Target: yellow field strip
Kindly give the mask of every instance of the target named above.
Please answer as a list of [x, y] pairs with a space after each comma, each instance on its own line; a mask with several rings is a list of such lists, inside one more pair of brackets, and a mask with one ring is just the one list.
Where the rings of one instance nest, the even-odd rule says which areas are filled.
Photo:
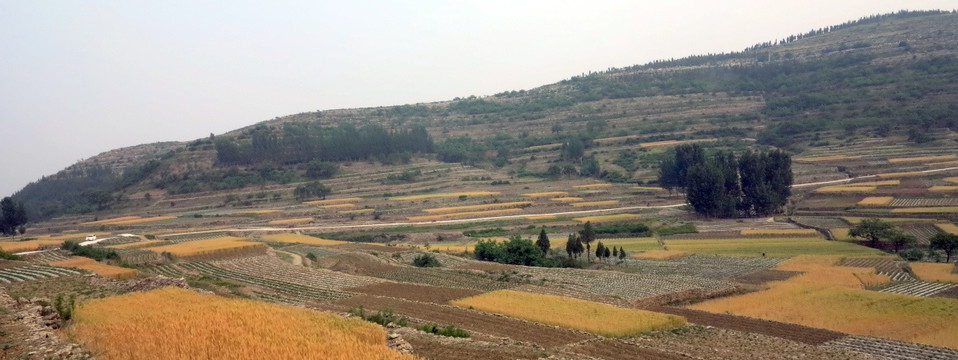
[[958, 166], [958, 161], [946, 161], [942, 162], [935, 162], [922, 164], [929, 167], [949, 167]]
[[659, 187], [638, 186], [634, 186], [629, 189], [635, 190], [646, 191], [666, 191], [666, 189]]
[[498, 290], [466, 298], [452, 301], [451, 304], [519, 318], [551, 325], [585, 331], [605, 336], [616, 337], [634, 336], [645, 332], [670, 329], [682, 326], [687, 322], [683, 317], [642, 310], [622, 308], [611, 305], [561, 296], [538, 294], [509, 290]]
[[529, 215], [531, 216], [526, 216], [526, 219], [531, 220], [548, 220], [555, 219], [558, 217], [554, 215]]
[[347, 198], [338, 198], [332, 199], [318, 200], [305, 202], [302, 204], [309, 205], [323, 205], [341, 203], [350, 203], [362, 201], [362, 198], [356, 197], [349, 197]]
[[571, 206], [576, 207], [585, 207], [600, 206], [604, 206], [615, 205], [619, 203], [619, 200], [607, 200], [603, 201], [581, 202], [574, 203], [570, 203]]
[[550, 199], [553, 201], [562, 202], [576, 202], [584, 200], [582, 197], [570, 197], [566, 196], [568, 197], [558, 197]]
[[338, 204], [322, 205], [318, 206], [319, 208], [324, 209], [333, 209], [352, 208], [357, 206], [351, 203], [340, 203]]
[[958, 274], [954, 273], [955, 264], [949, 263], [909, 263], [910, 266], [913, 271], [921, 280], [941, 282], [958, 283]]
[[921, 162], [932, 162], [950, 160], [958, 159], [958, 155], [951, 154], [949, 155], [925, 156], [919, 157], [893, 158], [887, 159], [888, 162], [894, 164], [904, 163]]
[[64, 242], [60, 240], [38, 239], [39, 240], [17, 241], [0, 241], [0, 250], [11, 253], [34, 251], [43, 248], [59, 247]]
[[882, 206], [890, 204], [895, 198], [891, 196], [878, 196], [876, 197], [866, 197], [857, 203], [858, 205], [867, 206]]
[[498, 209], [505, 208], [520, 207], [532, 205], [532, 202], [528, 201], [521, 201], [517, 202], [496, 203], [472, 205], [448, 207], [430, 208], [424, 209], [421, 211], [431, 214], [437, 214], [459, 212], [476, 211]]
[[600, 215], [590, 216], [575, 218], [573, 220], [583, 223], [588, 222], [606, 222], [623, 221], [627, 221], [636, 220], [641, 218], [641, 216], [636, 214], [616, 214], [612, 215]]
[[612, 186], [612, 184], [604, 183], [599, 183], [595, 184], [591, 184], [577, 185], [573, 186], [573, 188], [580, 189], [590, 189], [603, 188], [607, 188]]
[[635, 259], [656, 260], [664, 261], [665, 260], [670, 260], [680, 258], [689, 255], [689, 253], [683, 251], [671, 250], [650, 250], [639, 253], [635, 253], [630, 256]]
[[951, 183], [958, 184], [958, 177], [946, 177], [941, 180]]
[[613, 142], [623, 141], [633, 139], [638, 139], [638, 135], [629, 135], [625, 136], [621, 136], [605, 138], [594, 139], [593, 142], [600, 144], [603, 144]]
[[819, 236], [819, 233], [814, 229], [742, 229], [740, 232], [741, 235], [746, 236], [766, 236], [789, 235]]
[[949, 223], [936, 223], [935, 226], [942, 231], [948, 233], [958, 235], [958, 228], [955, 224]]
[[[919, 218], [884, 218], [884, 217], [880, 220], [894, 224], [911, 223], [935, 223], [939, 221], [937, 219]], [[840, 217], [845, 221], [853, 225], [856, 225], [862, 221], [866, 217]]]
[[439, 198], [456, 198], [462, 196], [488, 196], [499, 195], [501, 192], [487, 191], [471, 191], [469, 192], [438, 193], [428, 194], [413, 195], [394, 197], [388, 199], [391, 200], [402, 201], [415, 200], [419, 200]]
[[345, 241], [323, 239], [307, 235], [291, 233], [283, 233], [279, 234], [271, 234], [260, 237], [265, 241], [291, 243], [299, 243], [313, 245], [337, 245], [349, 243]]
[[954, 186], [936, 185], [937, 186], [932, 186], [928, 188], [929, 191], [934, 192], [949, 192], [958, 191], [958, 186]]
[[568, 195], [568, 192], [562, 191], [552, 191], [550, 192], [545, 192], [525, 193], [521, 194], [522, 196], [531, 197], [555, 197], [564, 196]]
[[801, 157], [793, 158], [794, 161], [803, 162], [817, 162], [826, 161], [847, 160], [860, 159], [862, 156], [852, 155], [830, 155], [826, 156], [806, 157]]
[[814, 191], [820, 193], [839, 193], [843, 192], [854, 193], [863, 193], [875, 191], [878, 188], [875, 186], [864, 186], [842, 185], [834, 185], [830, 186], [826, 186], [815, 189]]
[[508, 215], [521, 213], [524, 210], [517, 208], [512, 208], [510, 209], [504, 209], [468, 212], [449, 213], [445, 214], [428, 215], [407, 217], [408, 220], [412, 221], [421, 222], [445, 220], [459, 218], [486, 217]]
[[147, 248], [150, 250], [159, 253], [168, 252], [173, 255], [179, 257], [190, 257], [207, 255], [242, 250], [264, 249], [267, 247], [264, 243], [254, 242], [244, 238], [231, 237], [227, 236], [217, 238], [185, 242], [169, 245]]
[[958, 207], [952, 206], [950, 207], [946, 206], [941, 207], [923, 207], [901, 208], [895, 208], [890, 211], [893, 213], [958, 213]]
[[887, 186], [900, 185], [902, 180], [894, 179], [892, 180], [886, 180], [866, 182], [860, 182], [847, 184], [844, 186]]
[[53, 266], [54, 266], [79, 268], [93, 272], [101, 276], [117, 279], [125, 279], [134, 277], [138, 274], [137, 270], [133, 269], [116, 266], [100, 263], [90, 258], [84, 257], [73, 257], [65, 260], [52, 262], [48, 263]]
[[381, 326], [355, 318], [344, 318], [335, 314], [291, 306], [246, 299], [228, 298], [210, 294], [202, 294], [174, 287], [168, 287], [147, 292], [132, 292], [127, 294], [84, 302], [75, 310], [73, 323], [66, 330], [69, 337], [103, 360], [128, 359], [195, 359], [199, 358], [234, 359], [327, 359], [414, 360], [418, 357], [400, 353], [387, 347], [385, 330]]

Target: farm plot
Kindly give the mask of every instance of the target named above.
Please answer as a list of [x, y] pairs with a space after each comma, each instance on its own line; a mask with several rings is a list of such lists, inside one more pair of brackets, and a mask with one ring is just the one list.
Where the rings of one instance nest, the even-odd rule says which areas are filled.
[[428, 208], [421, 210], [424, 212], [431, 214], [440, 214], [462, 212], [467, 212], [488, 210], [514, 208], [519, 208], [532, 205], [532, 202], [528, 201], [520, 201], [516, 202], [507, 202], [459, 206]]
[[314, 245], [338, 245], [348, 243], [344, 241], [323, 239], [318, 237], [293, 233], [282, 233], [280, 234], [273, 234], [263, 235], [261, 238], [266, 241], [276, 242], [305, 244]]
[[231, 299], [213, 295], [204, 295], [173, 287], [145, 292], [135, 292], [118, 296], [87, 301], [77, 308], [73, 324], [68, 329], [70, 336], [105, 359], [153, 358], [172, 359], [187, 359], [199, 357], [214, 357], [238, 359], [259, 358], [266, 354], [273, 358], [286, 359], [416, 359], [410, 355], [404, 355], [387, 347], [385, 331], [379, 326], [357, 319], [347, 319], [331, 314], [290, 306], [284, 306], [243, 299]]
[[934, 224], [906, 224], [899, 227], [906, 233], [915, 236], [917, 245], [926, 246], [930, 244], [930, 238], [939, 233], [939, 229]]
[[59, 247], [63, 242], [63, 240], [41, 239], [36, 240], [20, 241], [12, 242], [14, 241], [0, 241], [0, 250], [11, 253], [25, 252], [38, 250], [38, 249]]
[[902, 262], [898, 261], [893, 258], [886, 257], [882, 258], [873, 258], [865, 257], [861, 258], [849, 257], [841, 260], [837, 266], [843, 266], [869, 268], [875, 269], [877, 274], [888, 276], [893, 281], [914, 281], [914, 277], [902, 268]]
[[335, 198], [320, 200], [310, 201], [302, 203], [305, 205], [326, 205], [344, 203], [352, 203], [361, 201], [364, 199], [357, 197], [350, 197], [346, 198]]
[[895, 199], [891, 196], [870, 196], [866, 197], [857, 203], [857, 205], [864, 206], [883, 206], [888, 205]]
[[828, 241], [821, 238], [759, 238], [725, 239], [664, 240], [667, 249], [706, 255], [741, 256], [761, 256], [785, 258], [803, 254], [822, 255], [845, 255], [849, 256], [864, 255], [880, 255], [885, 254], [878, 250], [846, 242]]
[[520, 267], [515, 270], [519, 275], [526, 277], [530, 282], [539, 282], [544, 286], [563, 288], [579, 292], [585, 292], [603, 296], [618, 297], [627, 301], [633, 301], [676, 292], [695, 290], [706, 292], [729, 289], [734, 286], [730, 282], [704, 278], [675, 275], [653, 275], [625, 273], [610, 271], [598, 271], [560, 268], [552, 269], [529, 267]]
[[799, 162], [824, 162], [828, 161], [851, 160], [859, 159], [862, 157], [858, 155], [823, 155], [825, 156], [803, 157], [798, 157], [793, 159], [794, 161]]
[[832, 217], [793, 217], [792, 219], [800, 224], [822, 228], [845, 227], [849, 225], [844, 221], [838, 218]]
[[578, 202], [585, 200], [581, 197], [563, 196], [565, 197], [558, 197], [550, 199], [553, 201], [567, 203]]
[[159, 253], [167, 252], [179, 258], [186, 259], [191, 259], [252, 254], [265, 252], [267, 246], [262, 243], [249, 241], [248, 239], [227, 236], [209, 239], [199, 240], [149, 248], [149, 250]]
[[666, 306], [650, 306], [645, 309], [658, 312], [674, 314], [685, 317], [688, 322], [705, 326], [712, 326], [725, 329], [762, 334], [812, 345], [819, 345], [845, 337], [847, 335], [840, 332], [788, 323], [722, 313], [714, 313], [686, 308], [682, 308]]
[[604, 183], [598, 183], [596, 184], [591, 184], [577, 185], [573, 186], [573, 188], [578, 189], [594, 189], [607, 188], [612, 187], [612, 184]]
[[520, 194], [523, 196], [536, 198], [537, 197], [556, 197], [567, 196], [569, 192], [563, 191], [551, 191], [549, 192], [542, 192], [526, 193]]
[[958, 359], [958, 350], [919, 344], [909, 343], [880, 338], [860, 336], [849, 336], [828, 342], [823, 346], [846, 349], [862, 353], [873, 355], [877, 357], [895, 360], [911, 360], [915, 359], [934, 360], [947, 360]]
[[908, 171], [904, 172], [880, 173], [875, 175], [879, 178], [891, 178], [912, 177], [918, 177], [927, 175], [927, 173], [920, 171]]
[[935, 227], [944, 232], [951, 234], [958, 234], [958, 226], [955, 225], [951, 223], [937, 223], [936, 222]]
[[484, 291], [489, 291], [513, 287], [515, 284], [504, 281], [497, 281], [487, 276], [466, 270], [452, 270], [433, 268], [420, 268], [408, 267], [392, 271], [377, 273], [372, 275], [379, 278], [396, 281], [428, 285], [442, 287], [463, 288]]
[[314, 219], [311, 217], [306, 217], [302, 218], [298, 218], [280, 219], [269, 221], [269, 225], [287, 225], [302, 224], [312, 222]]
[[116, 266], [100, 263], [90, 258], [82, 257], [74, 257], [69, 259], [50, 263], [53, 266], [78, 268], [90, 271], [102, 276], [117, 279], [125, 279], [134, 277], [138, 274], [137, 270], [133, 269]]
[[644, 260], [660, 260], [658, 261], [671, 260], [681, 258], [690, 254], [684, 251], [668, 250], [647, 250], [641, 252], [632, 254], [631, 258], [635, 259]]
[[176, 216], [160, 216], [143, 218], [138, 216], [126, 216], [128, 217], [123, 217], [90, 222], [80, 224], [83, 225], [92, 226], [103, 225], [129, 225], [162, 221], [167, 220], [176, 219]]
[[681, 317], [634, 309], [628, 309], [600, 303], [561, 296], [538, 294], [508, 290], [499, 290], [449, 302], [459, 307], [467, 307], [552, 325], [585, 331], [600, 335], [614, 337], [631, 336], [650, 331], [671, 329], [685, 324], [685, 319]]
[[936, 185], [928, 188], [928, 191], [933, 192], [953, 192], [958, 191], [958, 186], [950, 186]]
[[113, 249], [125, 249], [142, 248], [170, 244], [170, 242], [165, 240], [148, 240], [144, 241], [132, 242], [121, 244], [104, 246]]
[[928, 281], [936, 281], [954, 283], [958, 283], [958, 273], [955, 273], [956, 268], [955, 264], [945, 263], [919, 263], [911, 263], [910, 266], [913, 271], [921, 280]]
[[572, 219], [581, 223], [590, 222], [596, 223], [607, 222], [621, 222], [638, 220], [642, 216], [635, 214], [614, 214], [610, 215], [598, 215], [582, 217]]
[[798, 229], [743, 229], [739, 231], [742, 236], [756, 236], [779, 237], [818, 237], [819, 233], [814, 229], [805, 229], [802, 228]]
[[23, 259], [34, 263], [45, 264], [51, 262], [64, 260], [69, 259], [72, 255], [71, 253], [65, 250], [57, 249], [53, 249], [45, 251], [39, 252], [26, 255], [20, 255]]
[[849, 185], [829, 185], [831, 186], [826, 186], [815, 189], [814, 191], [818, 193], [867, 193], [875, 191], [878, 187], [874, 186]]
[[723, 280], [735, 278], [758, 271], [773, 268], [783, 260], [779, 258], [767, 257], [734, 257], [699, 255], [690, 255], [677, 259], [664, 261], [644, 260], [629, 260], [625, 262], [626, 271], [650, 275], [675, 275]]
[[806, 273], [784, 281], [771, 283], [768, 290], [708, 301], [691, 306], [691, 308], [716, 313], [728, 313], [829, 329], [860, 335], [886, 337], [932, 345], [954, 347], [958, 346], [958, 329], [952, 325], [958, 320], [958, 303], [950, 299], [936, 298], [922, 298], [863, 290], [865, 286], [877, 285], [880, 280], [871, 268], [865, 273], [861, 268], [834, 266], [840, 257], [801, 256], [779, 264], [778, 270], [801, 271]]
[[900, 294], [921, 297], [926, 297], [933, 296], [939, 293], [958, 287], [958, 284], [922, 281], [904, 281], [884, 288], [878, 291], [885, 293]]
[[925, 156], [917, 157], [893, 158], [886, 159], [888, 162], [892, 164], [911, 163], [934, 162], [958, 159], [958, 155], [950, 154], [948, 155]]
[[161, 275], [173, 278], [178, 278], [183, 277], [184, 273], [186, 272], [175, 264], [160, 264], [154, 266], [144, 267], [143, 271], [148, 273]]
[[547, 348], [561, 346], [591, 338], [591, 336], [583, 333], [535, 323], [452, 306], [424, 303], [386, 297], [379, 297], [367, 295], [358, 295], [351, 298], [336, 301], [337, 304], [353, 307], [362, 306], [367, 309], [392, 309], [397, 313], [429, 322], [455, 325], [470, 331], [496, 336], [505, 337], [518, 341], [534, 343]]
[[472, 359], [495, 360], [539, 359], [539, 350], [531, 346], [496, 344], [465, 339], [454, 339], [445, 338], [415, 330], [399, 329], [404, 339], [412, 345], [415, 354], [423, 359], [438, 360], [451, 360]]
[[497, 216], [512, 215], [521, 213], [524, 209], [516, 208], [508, 208], [510, 209], [487, 210], [483, 211], [461, 212], [434, 215], [412, 216], [407, 217], [408, 220], [418, 222], [424, 222], [445, 220], [454, 219], [480, 217], [488, 217]]
[[54, 277], [79, 274], [79, 272], [70, 269], [55, 267], [40, 265], [26, 265], [28, 266], [11, 267], [0, 269], [0, 284], [27, 281]]
[[361, 293], [371, 295], [393, 297], [407, 300], [440, 304], [445, 304], [453, 300], [477, 295], [481, 293], [480, 291], [459, 288], [439, 287], [423, 285], [403, 283], [384, 282], [360, 287], [348, 288], [347, 291]]
[[897, 198], [889, 203], [889, 206], [896, 207], [923, 207], [946, 206], [958, 206], [958, 198]]
[[408, 201], [443, 198], [459, 198], [463, 196], [469, 197], [480, 196], [490, 196], [499, 195], [501, 192], [491, 191], [467, 191], [465, 192], [460, 192], [438, 193], [414, 195], [392, 197], [388, 200], [401, 201]]
[[891, 213], [898, 213], [921, 214], [947, 214], [958, 213], [958, 206], [937, 206], [935, 207], [904, 207], [891, 209]]
[[217, 277], [224, 279], [233, 280], [253, 285], [276, 292], [280, 297], [306, 303], [314, 301], [334, 300], [345, 298], [353, 295], [347, 292], [317, 288], [245, 274], [233, 271], [225, 270], [204, 262], [193, 262], [189, 263], [178, 264], [180, 268], [197, 272], [201, 274]]
[[230, 271], [262, 278], [286, 282], [315, 288], [340, 290], [351, 287], [356, 287], [381, 282], [378, 278], [351, 275], [324, 269], [315, 269], [291, 264], [271, 256], [257, 256], [252, 257], [215, 261], [209, 263], [219, 268]]
[[602, 201], [580, 202], [573, 202], [568, 205], [575, 207], [591, 207], [606, 206], [610, 206], [619, 204], [619, 200], [600, 200]]

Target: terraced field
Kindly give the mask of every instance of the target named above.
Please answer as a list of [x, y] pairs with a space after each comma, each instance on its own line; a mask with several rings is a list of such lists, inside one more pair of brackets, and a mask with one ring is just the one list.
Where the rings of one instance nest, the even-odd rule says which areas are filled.
[[841, 348], [894, 360], [913, 360], [917, 359], [928, 360], [949, 360], [958, 359], [958, 350], [913, 343], [909, 343], [887, 339], [861, 336], [847, 336], [842, 338], [825, 343], [824, 346]]
[[900, 294], [922, 297], [928, 297], [933, 296], [939, 293], [947, 291], [954, 288], [958, 288], [958, 284], [913, 280], [911, 281], [904, 281], [881, 289], [880, 292]]
[[0, 284], [7, 283], [29, 281], [55, 277], [80, 274], [80, 272], [65, 268], [40, 265], [27, 265], [23, 266], [11, 267], [0, 269]]
[[225, 279], [232, 280], [257, 286], [275, 292], [278, 297], [293, 301], [297, 303], [309, 303], [315, 301], [332, 300], [346, 298], [352, 296], [351, 293], [323, 288], [311, 287], [284, 281], [255, 276], [223, 269], [208, 263], [202, 262], [194, 262], [177, 265], [183, 269], [196, 272], [202, 274]]

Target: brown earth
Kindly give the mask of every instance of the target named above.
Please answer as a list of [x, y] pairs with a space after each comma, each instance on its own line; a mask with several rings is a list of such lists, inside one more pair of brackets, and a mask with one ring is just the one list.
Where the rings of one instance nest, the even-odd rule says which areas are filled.
[[534, 348], [507, 344], [496, 344], [476, 341], [469, 339], [450, 338], [433, 335], [410, 329], [404, 329], [403, 334], [404, 339], [412, 345], [413, 349], [412, 353], [425, 359], [436, 360], [486, 359], [493, 360], [535, 359], [540, 357]]
[[346, 291], [356, 292], [371, 295], [394, 297], [409, 300], [440, 304], [445, 304], [452, 300], [458, 299], [481, 294], [482, 292], [469, 289], [441, 287], [404, 283], [379, 283], [375, 284], [347, 289]]
[[781, 281], [786, 280], [794, 276], [801, 274], [801, 272], [793, 271], [788, 271], [769, 269], [765, 269], [754, 272], [732, 279], [733, 281], [745, 284], [761, 285], [762, 284], [773, 281]]
[[683, 316], [691, 323], [706, 326], [711, 326], [726, 329], [762, 334], [812, 345], [818, 345], [847, 336], [846, 334], [834, 331], [798, 325], [726, 314], [718, 314], [690, 309], [665, 306], [648, 306], [647, 310]]
[[688, 359], [688, 357], [642, 346], [626, 342], [616, 339], [601, 339], [596, 341], [588, 341], [571, 347], [570, 351], [586, 355], [603, 359], [614, 360], [680, 360]]

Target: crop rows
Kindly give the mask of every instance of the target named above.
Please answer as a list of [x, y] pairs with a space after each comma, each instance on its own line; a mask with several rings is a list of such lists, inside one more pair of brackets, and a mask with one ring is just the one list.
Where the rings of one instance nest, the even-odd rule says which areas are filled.
[[848, 336], [840, 339], [828, 342], [825, 346], [837, 347], [889, 359], [898, 360], [911, 360], [915, 359], [936, 360], [947, 360], [958, 359], [958, 350], [919, 344], [897, 341], [888, 339], [859, 336]]
[[676, 275], [717, 279], [729, 279], [741, 276], [760, 270], [773, 268], [784, 259], [778, 258], [764, 257], [732, 257], [701, 255], [691, 255], [674, 260], [662, 261], [631, 259], [626, 261], [630, 272], [652, 275]]
[[213, 232], [198, 234], [192, 234], [173, 236], [161, 236], [163, 239], [168, 240], [175, 244], [185, 242], [208, 239], [216, 238], [220, 237], [229, 236], [229, 232], [223, 231], [221, 232]]
[[23, 256], [23, 257], [29, 261], [37, 263], [46, 263], [65, 260], [70, 257], [69, 253], [63, 250], [55, 249], [46, 251]]
[[958, 206], [958, 198], [896, 198], [888, 204], [893, 207], [917, 207], [940, 206]]
[[613, 272], [602, 272], [573, 269], [550, 269], [527, 267], [523, 267], [518, 270], [520, 274], [528, 276], [531, 282], [540, 281], [547, 286], [555, 286], [607, 296], [615, 296], [628, 300], [633, 300], [682, 291], [695, 289], [712, 290], [726, 289], [734, 286], [729, 282], [718, 280], [677, 275], [659, 275], [653, 276], [642, 274], [632, 274]]
[[914, 277], [902, 268], [901, 263], [885, 258], [845, 258], [837, 265], [842, 266], [870, 268], [874, 268], [877, 274], [888, 276], [892, 281], [911, 281], [916, 280]]
[[70, 269], [37, 265], [26, 266], [0, 269], [0, 283], [7, 283], [28, 281], [52, 277], [57, 277], [61, 275], [66, 275], [79, 274], [79, 272]]
[[145, 268], [144, 267], [144, 271], [148, 272], [162, 275], [174, 278], [183, 277], [183, 270], [174, 264], [162, 264]]
[[256, 257], [241, 258], [211, 262], [210, 264], [222, 269], [248, 275], [317, 288], [338, 290], [353, 287], [367, 285], [380, 282], [378, 279], [351, 275], [323, 269], [316, 269], [300, 266], [292, 265], [277, 258], [269, 256], [254, 256]]
[[373, 274], [373, 276], [394, 281], [416, 283], [441, 287], [464, 288], [485, 291], [497, 290], [512, 287], [512, 283], [505, 281], [497, 281], [486, 276], [464, 270], [449, 270], [433, 268], [411, 268], [403, 268], [393, 271], [382, 272]]
[[938, 228], [931, 224], [923, 224], [919, 225], [909, 225], [901, 227], [903, 231], [916, 237], [916, 245], [924, 245], [926, 246], [930, 244], [930, 238], [937, 234], [941, 232]]
[[293, 283], [264, 278], [222, 269], [208, 263], [199, 262], [179, 264], [184, 268], [220, 278], [234, 280], [251, 284], [272, 290], [288, 298], [306, 301], [323, 300], [333, 300], [346, 298], [351, 296], [351, 293], [333, 290], [316, 288]]
[[906, 281], [884, 288], [879, 292], [893, 293], [916, 296], [923, 297], [928, 297], [940, 292], [948, 290], [953, 288], [958, 287], [958, 284], [936, 282], [916, 281]]

